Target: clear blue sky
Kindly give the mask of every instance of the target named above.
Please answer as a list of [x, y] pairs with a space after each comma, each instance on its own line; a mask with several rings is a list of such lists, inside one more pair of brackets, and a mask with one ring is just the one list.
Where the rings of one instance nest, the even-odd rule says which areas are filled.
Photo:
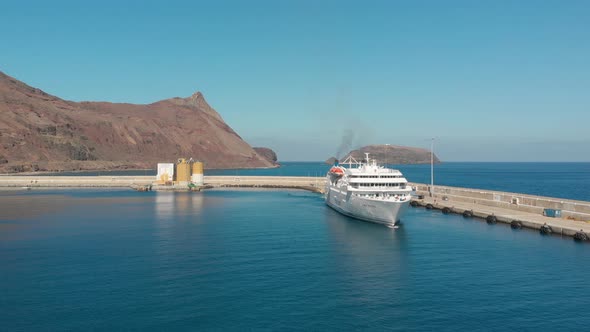
[[590, 1], [207, 1], [3, 1], [0, 10], [0, 70], [23, 81], [64, 99], [145, 103], [175, 96], [189, 96], [198, 89], [221, 115], [249, 144], [274, 148], [281, 160], [322, 160], [335, 154], [345, 130], [354, 130], [354, 146], [383, 143], [429, 147], [429, 137], [437, 137], [436, 152], [445, 161], [590, 161]]

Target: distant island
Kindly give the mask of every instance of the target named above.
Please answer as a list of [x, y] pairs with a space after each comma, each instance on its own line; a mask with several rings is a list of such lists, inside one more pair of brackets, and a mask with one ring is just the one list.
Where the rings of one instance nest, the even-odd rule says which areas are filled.
[[270, 149], [254, 149], [238, 135], [206, 101], [202, 93], [198, 92], [187, 98], [172, 98], [145, 105], [103, 102], [77, 102], [67, 101], [43, 92], [0, 72], [0, 166], [0, 172], [64, 171], [75, 170], [154, 169], [157, 162], [173, 162], [180, 158], [193, 158], [204, 162], [206, 168], [264, 168], [277, 167], [276, 154]]
[[[351, 156], [358, 161], [365, 160], [365, 153], [369, 153], [371, 159], [376, 159], [378, 163], [383, 164], [425, 164], [431, 162], [431, 154], [429, 150], [421, 148], [410, 147], [385, 144], [386, 145], [368, 145], [355, 150], [350, 151], [346, 156], [340, 159], [340, 163]], [[325, 161], [328, 164], [335, 164], [333, 163], [339, 160], [335, 157], [332, 157]], [[433, 160], [435, 164], [441, 162], [435, 153]]]

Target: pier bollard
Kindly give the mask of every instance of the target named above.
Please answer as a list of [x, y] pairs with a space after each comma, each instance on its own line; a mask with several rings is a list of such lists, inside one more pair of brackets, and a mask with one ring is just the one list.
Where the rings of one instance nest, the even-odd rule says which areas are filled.
[[489, 224], [496, 224], [497, 220], [497, 218], [493, 215], [488, 215], [486, 218], [486, 222]]
[[584, 241], [588, 241], [589, 239], [588, 235], [581, 230], [574, 234], [574, 240], [580, 242]]
[[544, 235], [548, 235], [552, 233], [553, 232], [551, 226], [550, 226], [545, 223], [545, 224], [541, 226], [540, 231], [541, 234]]
[[511, 228], [514, 229], [521, 229], [523, 226], [521, 222], [517, 220], [513, 220], [511, 223]]

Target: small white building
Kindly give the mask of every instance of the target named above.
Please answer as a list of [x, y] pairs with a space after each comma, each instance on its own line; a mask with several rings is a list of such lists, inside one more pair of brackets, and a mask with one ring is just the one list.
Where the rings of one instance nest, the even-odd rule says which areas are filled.
[[157, 166], [157, 176], [156, 181], [158, 182], [162, 182], [173, 181], [174, 177], [174, 164], [172, 163], [158, 163]]

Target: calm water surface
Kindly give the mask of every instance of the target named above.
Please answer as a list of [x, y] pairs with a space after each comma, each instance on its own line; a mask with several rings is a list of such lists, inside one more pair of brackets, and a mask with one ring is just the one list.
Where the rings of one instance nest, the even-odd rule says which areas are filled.
[[251, 329], [286, 330], [354, 330], [359, 329], [411, 331], [512, 330], [544, 331], [586, 329], [590, 321], [589, 306], [590, 245], [576, 243], [569, 238], [545, 237], [528, 230], [514, 231], [503, 225], [490, 226], [483, 222], [421, 209], [409, 209], [401, 228], [394, 230], [344, 217], [326, 207], [320, 195], [296, 191], [208, 191], [201, 193], [173, 193], [75, 190], [69, 191], [0, 192], [0, 330], [171, 330], [247, 330]]

